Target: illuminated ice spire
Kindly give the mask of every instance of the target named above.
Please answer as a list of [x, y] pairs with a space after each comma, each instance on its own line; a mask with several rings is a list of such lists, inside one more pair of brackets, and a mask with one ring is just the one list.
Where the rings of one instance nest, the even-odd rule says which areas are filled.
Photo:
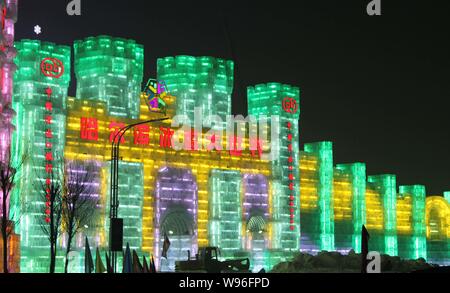
[[[64, 157], [64, 152], [66, 133], [66, 116], [68, 88], [70, 83], [71, 61], [71, 48], [48, 42], [42, 42], [38, 40], [28, 40], [24, 39], [15, 43], [18, 53], [15, 59], [18, 69], [14, 76], [14, 85], [13, 106], [17, 114], [13, 121], [17, 128], [12, 137], [12, 155], [15, 162], [19, 161], [23, 154], [28, 158], [21, 168], [21, 175], [14, 192], [12, 208], [20, 218], [21, 252], [21, 272], [48, 272], [48, 252], [45, 247], [48, 243], [36, 215], [36, 207], [46, 207], [46, 202], [42, 199], [42, 195], [38, 187], [44, 176], [39, 176], [41, 171], [46, 171], [47, 152], [50, 148], [54, 156]], [[49, 148], [46, 142], [51, 139]], [[50, 95], [51, 104], [47, 104]], [[50, 123], [46, 120], [50, 116]], [[43, 218], [45, 210], [42, 210]]]

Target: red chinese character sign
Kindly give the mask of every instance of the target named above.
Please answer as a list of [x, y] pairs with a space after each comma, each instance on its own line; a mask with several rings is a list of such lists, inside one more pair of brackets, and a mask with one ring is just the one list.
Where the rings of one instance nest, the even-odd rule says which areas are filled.
[[[172, 140], [176, 131], [169, 127], [164, 127], [152, 128], [148, 125], [144, 124], [133, 127], [133, 136], [126, 140], [126, 135], [121, 137], [121, 143], [125, 143], [129, 142], [137, 146], [148, 146], [151, 142], [151, 137], [155, 137], [154, 133], [159, 133], [159, 146], [164, 149], [173, 149]], [[214, 151], [221, 154], [222, 147], [216, 145], [216, 141], [221, 140], [214, 135], [205, 138], [211, 142], [204, 149], [198, 146], [197, 141], [199, 134], [193, 131], [184, 131], [185, 150], [196, 151], [205, 150], [209, 152]], [[101, 134], [99, 130], [99, 122], [97, 118], [87, 117], [80, 117], [80, 139], [87, 141], [98, 141]], [[228, 140], [231, 147], [228, 151], [231, 156], [242, 156], [244, 147], [243, 142], [243, 138], [239, 136], [229, 136]], [[115, 136], [127, 124], [120, 122], [110, 121], [108, 125], [109, 130], [108, 139], [111, 144]], [[252, 158], [257, 158], [261, 159], [263, 154], [263, 140], [252, 140], [252, 144], [256, 146], [256, 150], [250, 150], [250, 154]], [[48, 139], [53, 137], [52, 129], [48, 129], [45, 134]], [[47, 141], [47, 147], [51, 147], [51, 142]], [[116, 144], [118, 141], [118, 137], [116, 137]]]
[[98, 141], [98, 120], [95, 118], [89, 118], [83, 117], [81, 118], [80, 129], [80, 135], [81, 139], [94, 141]]
[[[293, 145], [292, 147], [294, 137], [293, 132], [293, 126], [291, 122], [287, 122], [286, 126], [287, 130], [286, 138], [288, 147], [287, 147], [289, 155], [287, 160], [287, 164], [289, 172], [287, 178], [289, 185], [289, 200], [290, 222], [290, 230], [295, 230], [295, 202], [294, 191], [296, 183], [295, 179], [296, 179], [293, 172], [294, 168], [294, 160]], [[282, 109], [287, 113], [292, 115], [297, 114], [299, 105], [295, 99], [290, 97], [285, 97], [282, 101]]]
[[170, 128], [164, 127], [160, 127], [161, 134], [160, 135], [160, 147], [163, 148], [172, 148], [172, 138], [174, 134], [174, 130], [173, 130]]
[[287, 162], [288, 160], [288, 170], [290, 171], [287, 179], [288, 179], [289, 185], [289, 190], [290, 194], [289, 199], [290, 221], [290, 230], [294, 230], [295, 228], [294, 224], [295, 224], [294, 218], [295, 212], [294, 208], [295, 206], [294, 189], [296, 181], [293, 173], [290, 173], [291, 172], [293, 171], [294, 167], [293, 162], [294, 164], [293, 151], [292, 144], [293, 140], [292, 129], [292, 123], [288, 121], [286, 125], [288, 134], [287, 133], [288, 148], [289, 156]]
[[169, 95], [167, 87], [164, 81], [159, 81], [155, 79], [149, 79], [142, 95], [148, 107], [150, 112], [166, 113], [167, 104], [164, 100], [165, 97]]
[[[119, 139], [120, 138], [116, 135], [120, 132], [120, 130], [126, 126], [126, 124], [120, 122], [116, 122], [112, 121], [114, 122], [110, 122], [109, 126], [110, 132], [110, 136], [109, 140], [111, 144], [113, 141], [113, 139], [115, 143], [118, 143]], [[125, 138], [123, 135], [120, 140], [120, 143], [125, 143]], [[115, 141], [114, 139], [115, 137]]]
[[150, 129], [149, 125], [143, 124], [145, 125], [139, 125], [135, 127], [134, 128], [134, 144], [137, 145], [148, 145], [150, 141]]
[[282, 103], [283, 109], [286, 112], [292, 114], [296, 114], [298, 110], [298, 105], [295, 99], [293, 98], [287, 97], [285, 98], [284, 98]]

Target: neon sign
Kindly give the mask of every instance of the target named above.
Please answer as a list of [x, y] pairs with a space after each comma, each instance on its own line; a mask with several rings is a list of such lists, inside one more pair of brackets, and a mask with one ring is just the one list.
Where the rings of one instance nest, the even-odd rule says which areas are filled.
[[172, 146], [172, 138], [174, 134], [174, 132], [172, 129], [165, 127], [160, 127], [161, 134], [160, 137], [160, 147], [165, 148], [171, 148]]
[[134, 144], [137, 145], [148, 145], [150, 141], [150, 129], [149, 125], [143, 124], [145, 125], [139, 125], [135, 127], [134, 128]]
[[[120, 131], [120, 129], [124, 128], [126, 126], [124, 123], [116, 122], [112, 121], [114, 122], [110, 122], [109, 126], [110, 130], [110, 133], [109, 142], [112, 143], [115, 137], [115, 143], [118, 143], [119, 137], [116, 137], [117, 135]], [[123, 135], [120, 140], [120, 143], [125, 143], [125, 138]]]
[[[44, 120], [45, 124], [45, 132], [44, 130], [45, 142], [44, 151], [46, 180], [46, 189], [45, 218], [46, 223], [50, 223], [51, 205], [51, 189], [53, 169], [53, 162], [54, 158], [52, 150], [53, 146], [52, 140], [53, 138], [52, 126], [53, 122], [53, 106], [52, 97], [53, 91], [51, 87], [45, 88], [45, 91], [47, 98], [44, 104], [45, 114]], [[52, 78], [60, 78], [64, 73], [64, 65], [60, 59], [48, 57], [41, 61], [40, 67], [42, 75]]]
[[64, 73], [64, 67], [63, 63], [59, 59], [53, 58], [46, 58], [41, 61], [41, 71], [44, 76], [54, 78], [60, 78]]

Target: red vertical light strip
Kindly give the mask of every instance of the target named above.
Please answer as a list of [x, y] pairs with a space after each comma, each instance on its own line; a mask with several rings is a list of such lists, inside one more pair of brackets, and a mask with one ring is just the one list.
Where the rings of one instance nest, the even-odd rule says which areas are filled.
[[[295, 199], [294, 195], [295, 187], [295, 182], [294, 173], [289, 173], [288, 177], [289, 183], [289, 188], [290, 194], [289, 198], [290, 220], [290, 229], [291, 231], [295, 230], [295, 219], [294, 221], [295, 215]], [[292, 126], [291, 122], [287, 122], [286, 126], [288, 130], [287, 136], [288, 144], [288, 151], [289, 155], [288, 160], [288, 169], [289, 171], [293, 171], [294, 167], [293, 163], [294, 163], [292, 148], [292, 144], [293, 136], [291, 130], [292, 132]]]

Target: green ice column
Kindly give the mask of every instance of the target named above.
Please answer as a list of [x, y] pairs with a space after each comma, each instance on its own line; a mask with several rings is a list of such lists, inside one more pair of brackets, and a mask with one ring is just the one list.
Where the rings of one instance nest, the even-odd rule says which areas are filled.
[[384, 253], [389, 255], [394, 256], [398, 255], [397, 228], [396, 213], [397, 202], [396, 179], [395, 175], [384, 174], [386, 175], [368, 176], [368, 182], [375, 184], [377, 189], [380, 193], [382, 200], [383, 207], [385, 216], [384, 219]]
[[315, 153], [318, 157], [318, 173], [317, 184], [320, 218], [320, 250], [332, 251], [335, 250], [334, 237], [334, 220], [333, 187], [333, 157], [332, 142], [319, 142], [317, 143], [313, 143], [305, 144], [304, 149], [306, 152]]
[[227, 115], [231, 115], [231, 96], [233, 88], [234, 75], [234, 65], [233, 61], [210, 57], [177, 56], [173, 57], [167, 57], [158, 59], [157, 64], [157, 72], [158, 79], [165, 82], [171, 95], [175, 96], [177, 106], [176, 115], [186, 115], [190, 120], [193, 126], [195, 108], [200, 108], [203, 118], [197, 117], [201, 122], [204, 118], [206, 124], [209, 120], [207, 116], [218, 115], [225, 123]]
[[362, 227], [366, 222], [366, 203], [365, 199], [366, 187], [366, 165], [363, 163], [354, 163], [352, 164], [341, 164], [337, 165], [337, 169], [345, 171], [349, 173], [351, 182], [352, 190], [352, 209], [353, 213], [352, 218], [353, 225], [352, 246], [357, 253], [361, 253], [361, 231]]
[[[39, 225], [40, 221], [45, 218], [45, 197], [38, 187], [45, 178], [47, 144], [49, 132], [46, 131], [51, 128], [51, 151], [54, 159], [62, 159], [64, 155], [66, 120], [66, 109], [67, 93], [70, 80], [71, 64], [71, 51], [70, 47], [34, 40], [24, 40], [14, 43], [18, 53], [15, 59], [18, 69], [14, 76], [14, 84], [13, 107], [17, 114], [14, 120], [16, 127], [12, 142], [12, 151], [15, 160], [20, 160], [24, 153], [28, 157], [21, 170], [20, 181], [14, 194], [15, 214], [20, 216], [21, 252], [21, 272], [49, 272], [49, 241]], [[57, 272], [63, 265], [62, 258], [57, 258]], [[51, 99], [47, 97], [51, 88]], [[51, 115], [49, 120], [48, 113], [51, 108]], [[46, 103], [51, 100], [51, 105]]]
[[143, 78], [144, 50], [143, 46], [138, 44], [134, 41], [106, 36], [97, 36], [75, 41], [74, 45], [75, 67], [75, 72], [77, 80], [77, 99], [93, 100], [106, 102], [109, 115], [117, 117], [123, 117], [137, 119], [139, 116], [140, 100]]
[[409, 259], [415, 259], [422, 258], [426, 259], [427, 255], [426, 242], [426, 224], [425, 219], [426, 191], [425, 186], [419, 185], [415, 185], [411, 186], [399, 186], [399, 194], [407, 194], [411, 195], [412, 199], [412, 217], [411, 221], [412, 229], [412, 233], [410, 242], [410, 252]]
[[234, 253], [240, 250], [242, 246], [241, 241], [242, 218], [241, 209], [241, 173], [238, 171], [218, 170], [216, 169], [211, 171], [209, 179], [209, 190], [210, 194], [209, 207], [209, 227], [208, 232], [209, 240], [209, 244], [220, 248], [222, 253], [222, 257], [232, 257]]
[[[279, 134], [276, 138], [269, 136], [270, 142], [272, 181], [272, 201], [273, 205], [272, 214], [272, 248], [287, 251], [298, 250], [300, 246], [300, 209], [299, 166], [299, 128], [300, 106], [300, 88], [278, 83], [269, 83], [247, 88], [248, 102], [248, 110], [249, 114], [257, 119], [265, 117], [271, 121], [270, 130], [272, 133], [276, 133], [276, 126], [279, 130]], [[263, 148], [265, 152], [265, 146]]]

